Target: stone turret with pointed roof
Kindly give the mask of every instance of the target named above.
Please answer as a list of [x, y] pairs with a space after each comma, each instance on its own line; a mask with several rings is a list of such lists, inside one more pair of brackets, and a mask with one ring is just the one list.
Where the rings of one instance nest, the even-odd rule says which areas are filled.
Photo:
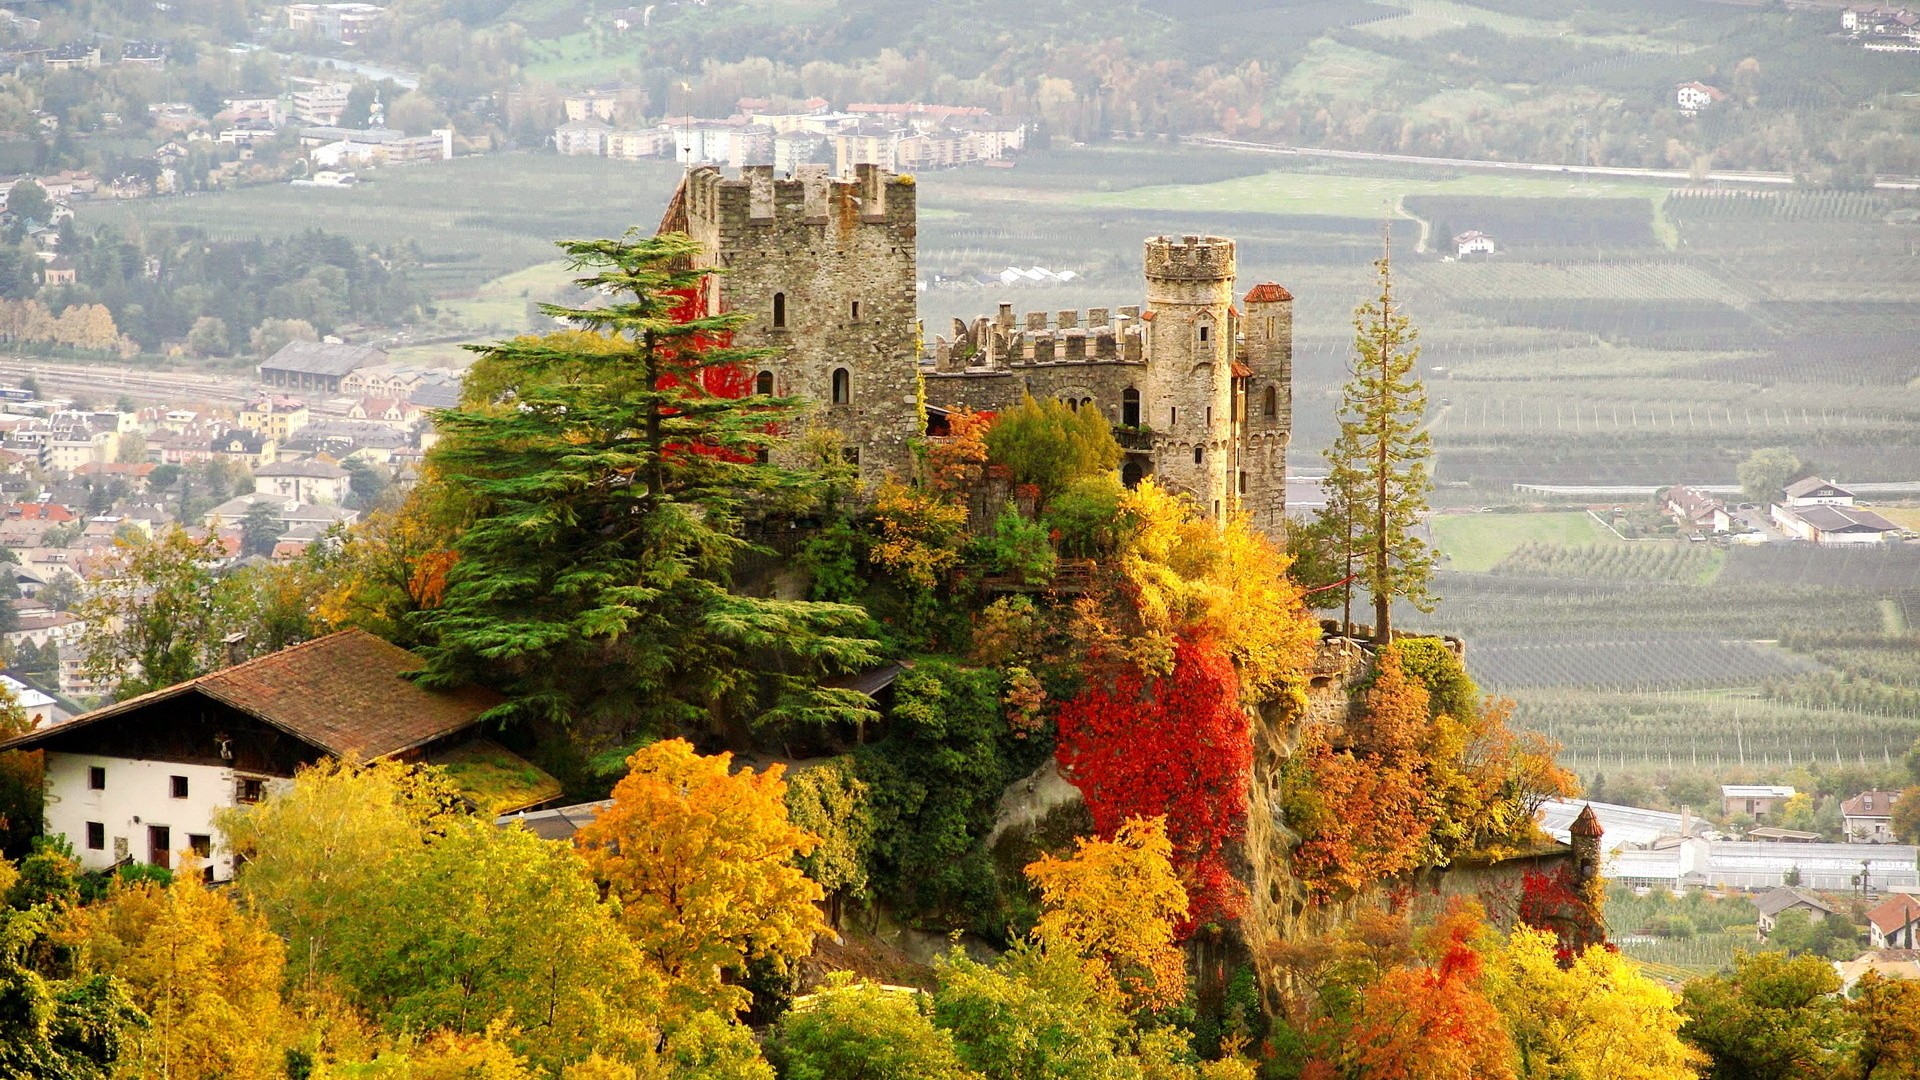
[[1583, 883], [1596, 879], [1600, 870], [1600, 841], [1605, 831], [1589, 803], [1582, 810], [1569, 827], [1570, 838], [1576, 861], [1576, 874]]

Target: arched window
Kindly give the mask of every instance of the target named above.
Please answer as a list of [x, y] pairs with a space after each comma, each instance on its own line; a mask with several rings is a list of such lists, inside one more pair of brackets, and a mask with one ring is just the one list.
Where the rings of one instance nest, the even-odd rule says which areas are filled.
[[1193, 452], [1193, 461], [1195, 465], [1202, 465], [1204, 461], [1205, 452], [1203, 447], [1199, 446], [1195, 446]]
[[773, 396], [775, 391], [774, 375], [771, 371], [762, 370], [756, 376], [754, 386], [755, 394], [761, 396]]
[[1263, 415], [1268, 418], [1276, 418], [1278, 411], [1278, 403], [1277, 390], [1275, 386], [1270, 385], [1265, 388], [1263, 396]]
[[1136, 488], [1143, 477], [1143, 471], [1139, 463], [1132, 461], [1127, 461], [1120, 472], [1123, 485], [1129, 489]]
[[784, 292], [776, 292], [773, 297], [772, 308], [772, 326], [777, 329], [784, 329], [786, 325], [786, 298]]
[[1137, 389], [1130, 387], [1123, 392], [1122, 398], [1121, 421], [1124, 426], [1135, 427], [1140, 426], [1140, 395]]
[[850, 403], [851, 392], [850, 383], [850, 371], [845, 368], [836, 368], [832, 373], [831, 396], [831, 403], [835, 405], [845, 405]]

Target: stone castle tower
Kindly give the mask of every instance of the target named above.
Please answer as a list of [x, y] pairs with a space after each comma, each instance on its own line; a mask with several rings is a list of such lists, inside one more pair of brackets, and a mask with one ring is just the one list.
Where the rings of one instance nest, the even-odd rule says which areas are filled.
[[810, 168], [791, 179], [775, 179], [771, 166], [748, 166], [736, 180], [709, 166], [689, 171], [674, 196], [660, 230], [687, 232], [702, 245], [701, 265], [723, 270], [707, 299], [709, 312], [739, 312], [747, 318], [735, 342], [777, 350], [753, 378], [754, 391], [813, 401], [816, 420], [842, 433], [866, 480], [909, 471], [912, 441], [928, 430], [921, 403], [934, 418], [955, 408], [1003, 411], [1027, 394], [1103, 411], [1129, 454], [1121, 475], [1130, 485], [1147, 475], [1191, 497], [1212, 516], [1246, 512], [1256, 527], [1274, 533], [1285, 521], [1285, 455], [1291, 427], [1292, 295], [1275, 283], [1255, 285], [1235, 306], [1237, 264], [1233, 240], [1209, 236], [1155, 237], [1144, 246], [1145, 306], [1034, 313], [1017, 322], [1010, 303], [921, 347], [916, 308], [916, 207], [913, 181], [863, 164], [850, 181]]
[[747, 166], [736, 180], [709, 166], [692, 170], [681, 180], [660, 230], [686, 232], [704, 247], [700, 265], [721, 270], [706, 298], [709, 313], [734, 312], [746, 317], [734, 343], [776, 350], [752, 376], [752, 392], [805, 399], [813, 405], [813, 421], [840, 431], [864, 478], [906, 473], [911, 465], [910, 441], [924, 432], [918, 402], [915, 186], [910, 179], [886, 175], [878, 166], [860, 164], [853, 179], [830, 178], [823, 167], [804, 169], [793, 179], [776, 179], [772, 166]]

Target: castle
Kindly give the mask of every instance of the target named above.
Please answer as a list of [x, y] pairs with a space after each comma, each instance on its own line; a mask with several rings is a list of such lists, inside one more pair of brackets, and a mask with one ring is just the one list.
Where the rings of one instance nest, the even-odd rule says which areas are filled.
[[915, 181], [861, 164], [852, 178], [832, 178], [819, 166], [776, 180], [772, 166], [748, 166], [734, 179], [709, 166], [685, 174], [661, 224], [661, 232], [685, 232], [701, 244], [700, 266], [724, 270], [706, 296], [709, 313], [744, 313], [735, 343], [775, 350], [753, 379], [754, 392], [817, 402], [819, 421], [839, 431], [864, 478], [909, 472], [913, 440], [928, 432], [928, 419], [962, 408], [994, 412], [1017, 404], [1025, 393], [1103, 412], [1128, 452], [1121, 474], [1129, 486], [1148, 474], [1216, 516], [1243, 511], [1264, 531], [1281, 527], [1285, 506], [1285, 459], [1291, 423], [1292, 295], [1275, 283], [1257, 284], [1235, 305], [1236, 258], [1233, 240], [1210, 236], [1154, 237], [1144, 244], [1144, 305], [1016, 315], [1008, 303], [925, 344], [917, 314]]

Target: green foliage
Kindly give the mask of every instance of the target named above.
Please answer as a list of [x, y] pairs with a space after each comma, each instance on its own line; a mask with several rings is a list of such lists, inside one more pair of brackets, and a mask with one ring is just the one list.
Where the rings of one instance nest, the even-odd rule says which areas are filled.
[[886, 737], [857, 751], [858, 775], [869, 787], [874, 819], [872, 878], [876, 892], [903, 914], [943, 925], [969, 925], [999, 937], [997, 888], [990, 863], [979, 842], [991, 828], [996, 803], [1004, 786], [1034, 762], [1018, 757], [1000, 708], [1001, 680], [998, 673], [924, 659], [895, 683], [896, 698]]
[[856, 762], [850, 757], [842, 757], [789, 774], [786, 797], [790, 822], [821, 839], [820, 846], [798, 860], [800, 868], [824, 890], [836, 905], [843, 897], [864, 898], [869, 882], [867, 864], [874, 841], [874, 820], [867, 784], [858, 777]]
[[860, 573], [859, 534], [850, 521], [837, 517], [809, 539], [801, 550], [800, 559], [809, 576], [809, 596], [812, 600], [833, 603], [857, 603], [866, 587]]
[[973, 1080], [978, 1075], [968, 1070], [957, 1055], [951, 1035], [934, 1027], [919, 994], [892, 992], [868, 985], [854, 985], [843, 977], [788, 1014], [776, 1026], [767, 1044], [768, 1055], [784, 1080]]
[[1023, 516], [1010, 501], [995, 520], [992, 533], [976, 541], [975, 549], [991, 572], [1008, 576], [1024, 585], [1038, 585], [1050, 580], [1057, 565], [1057, 557], [1044, 524]]
[[1130, 1027], [1127, 1018], [1101, 993], [1085, 967], [1070, 955], [1021, 945], [991, 967], [975, 962], [956, 950], [938, 963], [939, 988], [934, 997], [933, 1023], [953, 1034], [962, 1060], [989, 1080], [1113, 1080], [1126, 1075], [1120, 1059]]
[[1790, 959], [1777, 952], [1737, 956], [1731, 973], [1691, 981], [1684, 986], [1682, 1008], [1687, 1018], [1681, 1036], [1711, 1057], [1704, 1080], [1797, 1080], [1822, 1075], [1832, 1061], [1843, 1023], [1842, 1004], [1832, 996], [1841, 983], [1828, 962], [1809, 955]]
[[550, 1067], [649, 1038], [650, 1032], [630, 1030], [656, 1014], [659, 991], [582, 861], [570, 847], [542, 840], [523, 828], [500, 829], [489, 820], [449, 813], [450, 792], [432, 777], [415, 776], [397, 765], [320, 766], [300, 774], [291, 790], [219, 822], [246, 861], [235, 886], [289, 944], [293, 978], [328, 977], [394, 1031], [448, 1029], [475, 1035], [503, 1016], [527, 1024], [514, 1049]]
[[1851, 959], [1857, 955], [1861, 946], [1859, 934], [1846, 916], [1835, 914], [1827, 915], [1816, 921], [1805, 910], [1789, 910], [1781, 913], [1776, 919], [1773, 929], [1767, 936], [1767, 946], [1784, 951], [1790, 957], [1808, 955], [1829, 960]]
[[107, 1080], [129, 1034], [148, 1025], [146, 1018], [132, 1003], [123, 984], [107, 976], [95, 976], [81, 981], [63, 982], [46, 978], [28, 963], [28, 956], [44, 946], [49, 929], [49, 912], [45, 908], [26, 911], [0, 910], [0, 1075], [31, 1080]]
[[769, 430], [792, 411], [783, 399], [735, 399], [707, 389], [707, 379], [756, 358], [757, 352], [712, 344], [739, 322], [738, 316], [679, 318], [683, 295], [701, 292], [707, 272], [681, 268], [698, 246], [685, 236], [631, 237], [563, 243], [582, 288], [608, 296], [605, 307], [542, 309], [590, 333], [591, 348], [576, 334], [517, 339], [479, 348], [482, 380], [505, 389], [496, 401], [441, 412], [435, 422], [445, 436], [432, 456], [443, 483], [472, 497], [474, 506], [440, 607], [420, 613], [430, 685], [490, 684], [510, 697], [495, 719], [595, 720], [615, 735], [709, 721], [716, 710], [750, 719], [783, 708], [787, 719], [870, 719], [863, 697], [819, 689], [818, 676], [872, 663], [877, 655], [858, 607], [735, 595], [728, 587], [732, 560], [747, 547], [739, 525], [748, 509], [806, 501], [807, 477], [755, 458], [777, 438]]
[[1008, 467], [1016, 483], [1034, 485], [1043, 507], [1078, 479], [1099, 475], [1117, 468], [1123, 455], [1104, 416], [1096, 408], [1074, 410], [1055, 398], [1040, 403], [1029, 394], [1016, 406], [999, 415], [985, 435], [991, 463]]
[[1049, 504], [1041, 521], [1056, 534], [1059, 553], [1068, 558], [1098, 558], [1110, 553], [1118, 546], [1128, 525], [1120, 510], [1120, 501], [1124, 490], [1116, 474], [1106, 473], [1076, 479]]
[[7, 907], [22, 911], [43, 907], [59, 910], [72, 906], [80, 901], [80, 867], [70, 844], [64, 836], [42, 837], [34, 839], [32, 853], [20, 863], [17, 877], [13, 878], [5, 896]]
[[1781, 490], [1800, 473], [1802, 466], [1800, 459], [1788, 447], [1768, 447], [1754, 450], [1738, 467], [1737, 476], [1747, 500], [1765, 506], [1781, 498]]
[[1394, 298], [1390, 259], [1384, 256], [1376, 262], [1378, 295], [1355, 310], [1355, 360], [1339, 411], [1339, 432], [1328, 452], [1327, 505], [1321, 514], [1329, 534], [1343, 538], [1344, 560], [1373, 599], [1375, 640], [1389, 640], [1392, 604], [1401, 600], [1425, 612], [1434, 606], [1427, 586], [1434, 569], [1434, 554], [1418, 532], [1430, 489], [1431, 436], [1426, 429], [1427, 395], [1416, 368], [1420, 350], [1413, 342], [1418, 334]]
[[1405, 638], [1396, 645], [1405, 674], [1421, 682], [1428, 692], [1430, 714], [1435, 717], [1446, 716], [1462, 719], [1477, 715], [1483, 704], [1481, 693], [1456, 654], [1438, 637]]

